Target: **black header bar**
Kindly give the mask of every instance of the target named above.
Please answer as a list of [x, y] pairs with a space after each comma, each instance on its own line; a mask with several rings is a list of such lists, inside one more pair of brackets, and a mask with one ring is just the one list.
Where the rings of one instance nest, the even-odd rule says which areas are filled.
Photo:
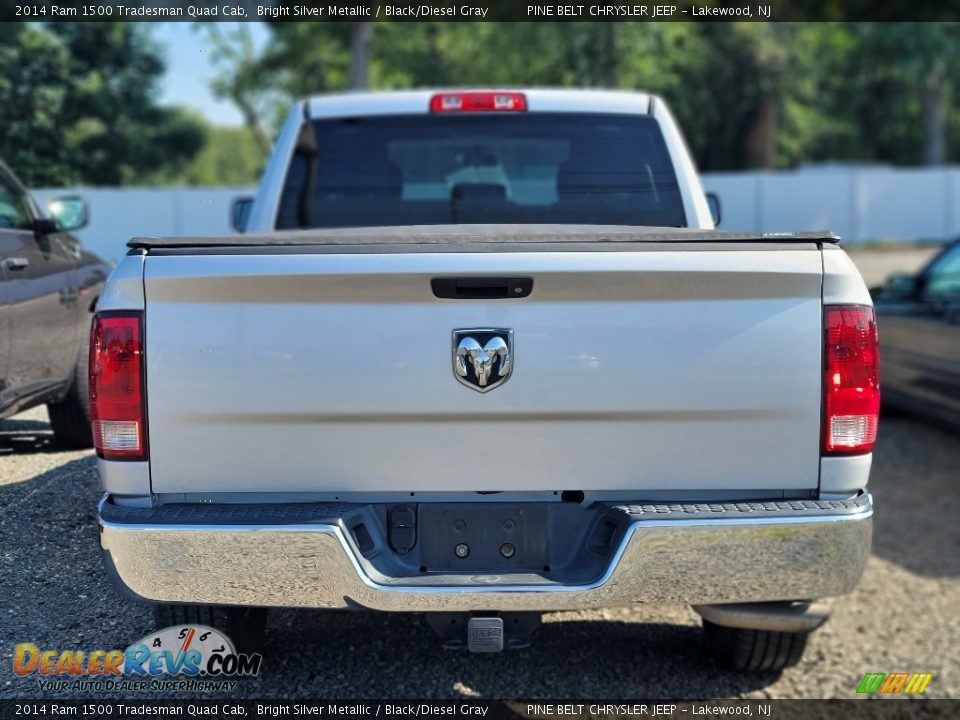
[[897, 720], [914, 717], [935, 720], [954, 718], [960, 710], [960, 700], [890, 699], [834, 700], [706, 700], [699, 701], [653, 700], [438, 700], [352, 700], [288, 699], [236, 700], [187, 699], [175, 700], [102, 699], [94, 695], [88, 700], [25, 699], [0, 701], [0, 720], [19, 718], [80, 717], [108, 719], [162, 717], [249, 719], [260, 718], [306, 718], [356, 720], [408, 720], [417, 719], [460, 720], [553, 720], [667, 720], [709, 718], [720, 716], [747, 717], [757, 720], [807, 720], [811, 718], [843, 718], [847, 720]]
[[719, 22], [742, 21], [766, 22], [881, 21], [960, 21], [960, 0], [778, 0], [630, 0], [550, 2], [527, 0], [197, 0], [186, 2], [176, 0], [57, 0], [6, 0], [0, 8], [0, 20], [41, 22], [66, 21], [300, 22], [429, 22], [446, 21], [469, 22]]

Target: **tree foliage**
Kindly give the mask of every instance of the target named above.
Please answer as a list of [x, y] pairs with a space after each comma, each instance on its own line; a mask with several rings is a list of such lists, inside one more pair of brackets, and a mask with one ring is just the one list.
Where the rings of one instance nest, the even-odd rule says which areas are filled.
[[268, 79], [272, 73], [257, 56], [252, 35], [247, 28], [241, 25], [232, 31], [223, 31], [214, 21], [200, 24], [213, 48], [212, 62], [222, 70], [212, 83], [212, 90], [218, 98], [230, 100], [240, 111], [245, 124], [259, 151], [264, 158], [269, 155], [271, 143], [267, 126], [277, 119], [269, 117], [269, 108], [275, 104]]
[[254, 183], [258, 177], [265, 163], [265, 157], [257, 139], [247, 127], [220, 127], [212, 126], [206, 128], [203, 148], [193, 161], [180, 172], [157, 179], [160, 184], [180, 184], [210, 186], [215, 185], [246, 185]]
[[162, 56], [143, 26], [131, 23], [62, 23], [44, 25], [0, 24], [0, 124], [5, 130], [0, 136], [0, 154], [29, 186], [78, 184], [111, 185], [128, 184], [159, 172], [178, 172], [200, 149], [204, 141], [204, 126], [183, 110], [158, 106], [158, 83], [164, 72]]
[[64, 142], [60, 113], [65, 101], [69, 75], [69, 50], [59, 38], [34, 26], [5, 23], [0, 23], [0, 146], [0, 155], [27, 183], [48, 184], [70, 176], [68, 152]]

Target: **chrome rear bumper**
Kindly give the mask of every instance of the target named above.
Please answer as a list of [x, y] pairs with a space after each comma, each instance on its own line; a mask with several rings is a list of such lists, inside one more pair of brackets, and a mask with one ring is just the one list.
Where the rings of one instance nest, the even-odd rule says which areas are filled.
[[334, 608], [358, 606], [385, 611], [543, 611], [622, 606], [637, 603], [680, 603], [696, 605], [820, 598], [849, 593], [862, 575], [869, 554], [872, 528], [872, 498], [868, 493], [845, 501], [790, 501], [681, 505], [626, 505], [614, 509], [628, 514], [629, 523], [604, 572], [592, 582], [569, 584], [539, 575], [437, 574], [400, 578], [380, 577], [357, 551], [339, 522], [297, 522], [269, 515], [254, 525], [242, 521], [247, 517], [234, 506], [207, 506], [157, 521], [147, 511], [136, 513], [111, 512], [106, 496], [100, 506], [100, 537], [107, 568], [124, 589], [145, 600], [183, 603]]

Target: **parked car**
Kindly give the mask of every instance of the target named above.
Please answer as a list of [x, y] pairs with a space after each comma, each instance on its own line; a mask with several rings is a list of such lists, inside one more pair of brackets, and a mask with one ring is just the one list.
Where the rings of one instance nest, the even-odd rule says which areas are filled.
[[51, 201], [48, 214], [44, 214], [10, 170], [0, 161], [0, 419], [45, 403], [48, 407], [51, 424], [57, 443], [67, 447], [92, 447], [88, 397], [88, 352], [90, 325], [94, 306], [111, 268], [99, 258], [85, 250], [71, 232], [86, 225], [87, 210], [83, 199], [71, 196]]
[[532, 90], [375, 93], [321, 97], [296, 104], [280, 136], [247, 220], [246, 234], [215, 238], [135, 239], [100, 297], [94, 329], [93, 416], [103, 486], [100, 540], [108, 573], [126, 596], [154, 603], [158, 626], [214, 625], [245, 646], [265, 631], [265, 606], [423, 611], [445, 646], [484, 652], [527, 645], [543, 611], [659, 603], [691, 603], [703, 618], [708, 651], [741, 671], [776, 670], [798, 662], [810, 632], [828, 617], [819, 599], [845, 594], [857, 584], [870, 552], [872, 501], [867, 485], [878, 415], [876, 326], [870, 296], [857, 270], [830, 233], [718, 233], [691, 158], [663, 100], [644, 93]]
[[906, 410], [947, 423], [960, 428], [960, 238], [943, 249], [917, 274], [895, 274], [881, 287], [872, 290], [880, 322], [881, 370], [885, 405]]

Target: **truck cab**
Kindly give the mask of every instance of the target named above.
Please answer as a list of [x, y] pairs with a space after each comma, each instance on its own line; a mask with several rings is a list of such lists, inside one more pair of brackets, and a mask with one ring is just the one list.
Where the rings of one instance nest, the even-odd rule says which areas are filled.
[[711, 229], [716, 225], [683, 138], [664, 101], [645, 93], [530, 89], [522, 92], [490, 91], [358, 93], [324, 96], [296, 103], [287, 118], [265, 171], [245, 229], [251, 233], [300, 228], [482, 223], [533, 224], [558, 223], [682, 227]]

